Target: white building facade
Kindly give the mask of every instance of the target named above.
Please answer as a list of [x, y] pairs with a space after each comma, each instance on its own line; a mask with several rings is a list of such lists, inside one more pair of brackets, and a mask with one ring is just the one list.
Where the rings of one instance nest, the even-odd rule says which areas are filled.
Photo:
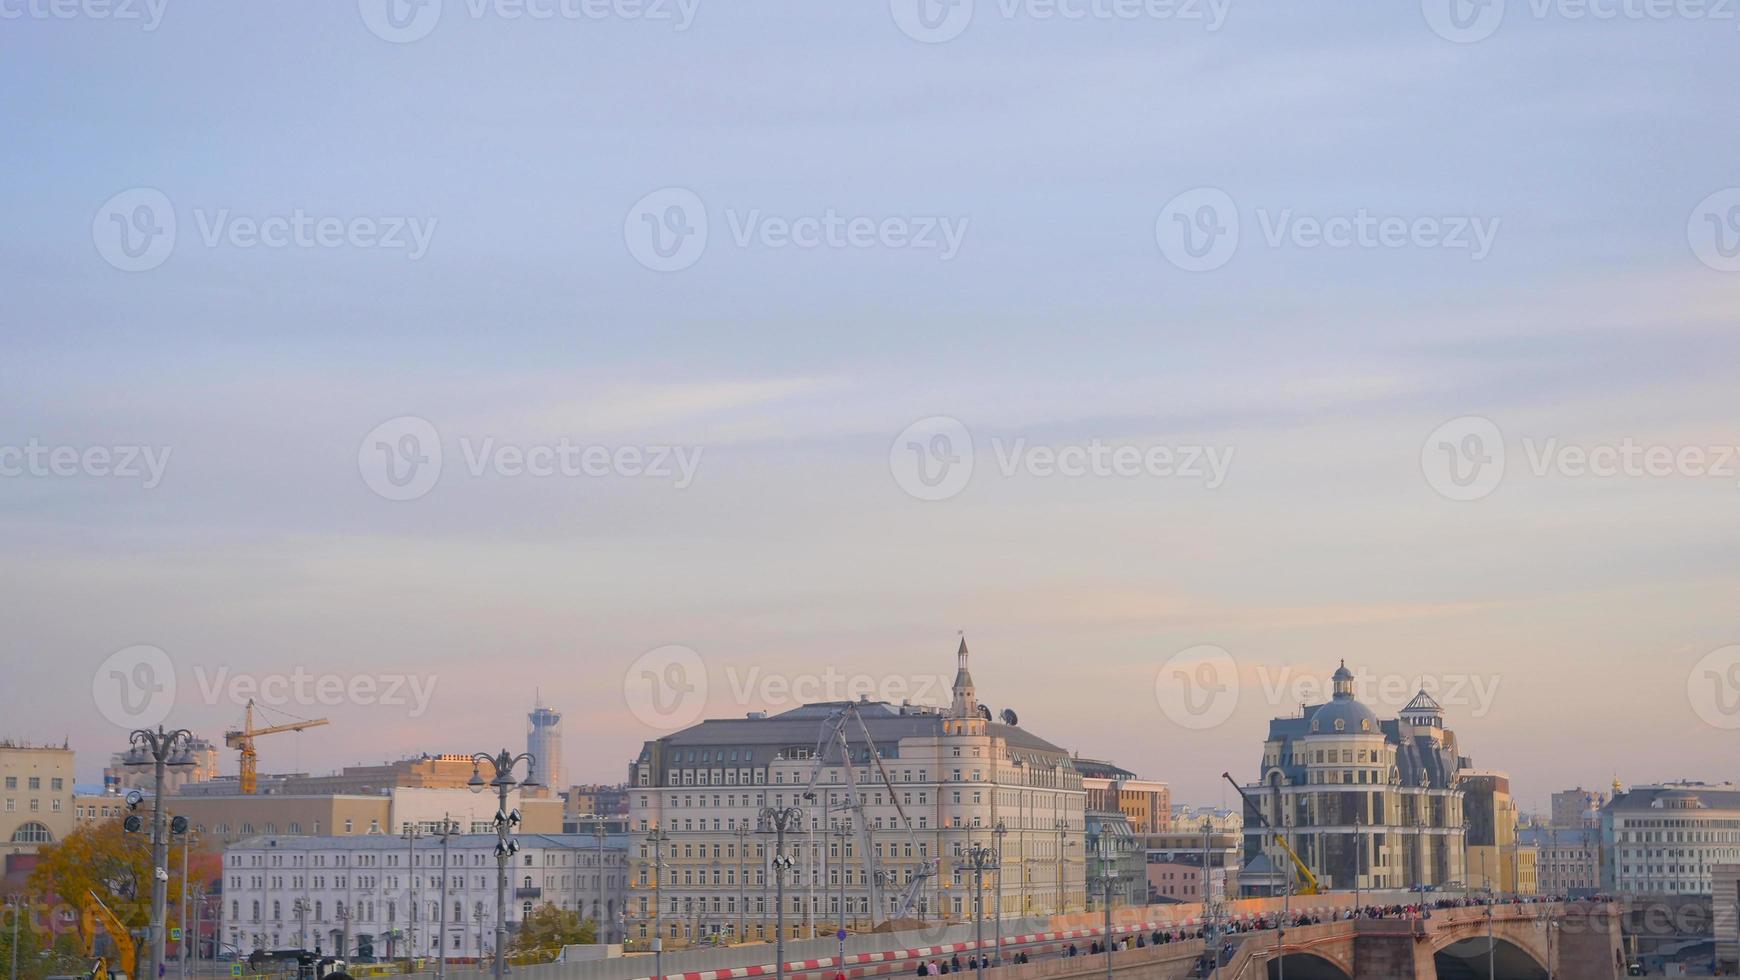
[[[898, 912], [899, 899], [920, 880], [905, 918], [958, 919], [972, 915], [974, 876], [965, 859], [971, 845], [1002, 846], [1001, 907], [1008, 916], [1084, 909], [1084, 792], [1068, 752], [1016, 726], [1012, 714], [995, 723], [979, 704], [961, 642], [951, 705], [947, 708], [870, 701], [814, 703], [776, 715], [707, 721], [646, 744], [633, 768], [629, 793], [632, 866], [630, 940], [650, 939], [656, 932], [680, 945], [710, 935], [771, 937], [776, 929], [773, 835], [759, 832], [762, 808], [799, 808], [803, 826], [786, 838], [785, 853], [795, 863], [786, 875], [786, 935], [828, 934], [838, 927], [865, 928]], [[847, 728], [861, 810], [849, 809], [846, 767], [832, 748], [816, 759], [819, 736], [848, 708], [861, 719], [876, 747], [873, 757], [855, 723]], [[983, 875], [986, 914], [995, 909], [998, 871]], [[867, 832], [881, 883], [870, 876], [860, 829]], [[817, 778], [814, 798], [805, 795], [813, 773]], [[646, 839], [654, 829], [663, 832], [662, 844]], [[922, 872], [934, 863], [938, 873], [928, 878]]]
[[[497, 885], [496, 834], [454, 834], [443, 847], [440, 837], [420, 836], [413, 841], [390, 835], [253, 837], [233, 844], [225, 851], [220, 941], [244, 955], [258, 949], [304, 948], [383, 958], [408, 956], [473, 958], [494, 955]], [[626, 836], [518, 834], [519, 852], [508, 859], [507, 925], [511, 934], [532, 910], [546, 903], [581, 913], [598, 924], [599, 941], [620, 941], [628, 875]]]

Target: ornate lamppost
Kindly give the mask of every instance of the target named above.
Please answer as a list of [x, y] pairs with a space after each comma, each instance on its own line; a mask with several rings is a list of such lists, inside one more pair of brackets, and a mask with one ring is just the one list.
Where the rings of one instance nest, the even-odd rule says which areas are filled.
[[[481, 792], [486, 785], [497, 790], [498, 808], [493, 819], [498, 836], [495, 852], [497, 864], [495, 943], [493, 969], [494, 980], [501, 980], [507, 973], [505, 954], [507, 921], [507, 902], [508, 864], [511, 856], [519, 851], [518, 842], [512, 838], [512, 830], [522, 822], [518, 809], [508, 810], [508, 793], [517, 787], [522, 790], [540, 788], [535, 776], [535, 757], [529, 752], [514, 756], [505, 748], [493, 756], [487, 753], [477, 753], [473, 755], [474, 771], [468, 783], [473, 792]], [[515, 768], [522, 760], [526, 765], [526, 777], [517, 782], [513, 774]], [[492, 777], [486, 782], [480, 773], [485, 764], [492, 769]]]

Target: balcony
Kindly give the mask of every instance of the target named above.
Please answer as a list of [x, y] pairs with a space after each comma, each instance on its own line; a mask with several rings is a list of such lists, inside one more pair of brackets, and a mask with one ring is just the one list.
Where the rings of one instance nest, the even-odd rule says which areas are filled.
[[541, 898], [541, 887], [516, 887], [514, 891], [514, 897], [517, 899], [537, 899]]

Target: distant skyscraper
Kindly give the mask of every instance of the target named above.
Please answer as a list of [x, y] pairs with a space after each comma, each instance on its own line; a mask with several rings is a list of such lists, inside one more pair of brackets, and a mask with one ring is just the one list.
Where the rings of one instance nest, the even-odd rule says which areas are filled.
[[561, 714], [553, 709], [545, 706], [539, 697], [535, 702], [534, 710], [528, 715], [527, 751], [534, 757], [536, 778], [545, 786], [552, 788], [552, 792], [563, 786]]

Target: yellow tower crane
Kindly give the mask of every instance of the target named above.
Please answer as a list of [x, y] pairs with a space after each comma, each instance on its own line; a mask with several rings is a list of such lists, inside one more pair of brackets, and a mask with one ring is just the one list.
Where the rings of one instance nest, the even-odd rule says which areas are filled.
[[239, 788], [242, 794], [255, 794], [257, 786], [257, 755], [253, 741], [255, 737], [289, 731], [297, 731], [328, 724], [328, 719], [322, 718], [296, 721], [259, 728], [254, 728], [253, 721], [254, 702], [251, 698], [246, 704], [242, 727], [225, 732], [225, 746], [240, 750]]

